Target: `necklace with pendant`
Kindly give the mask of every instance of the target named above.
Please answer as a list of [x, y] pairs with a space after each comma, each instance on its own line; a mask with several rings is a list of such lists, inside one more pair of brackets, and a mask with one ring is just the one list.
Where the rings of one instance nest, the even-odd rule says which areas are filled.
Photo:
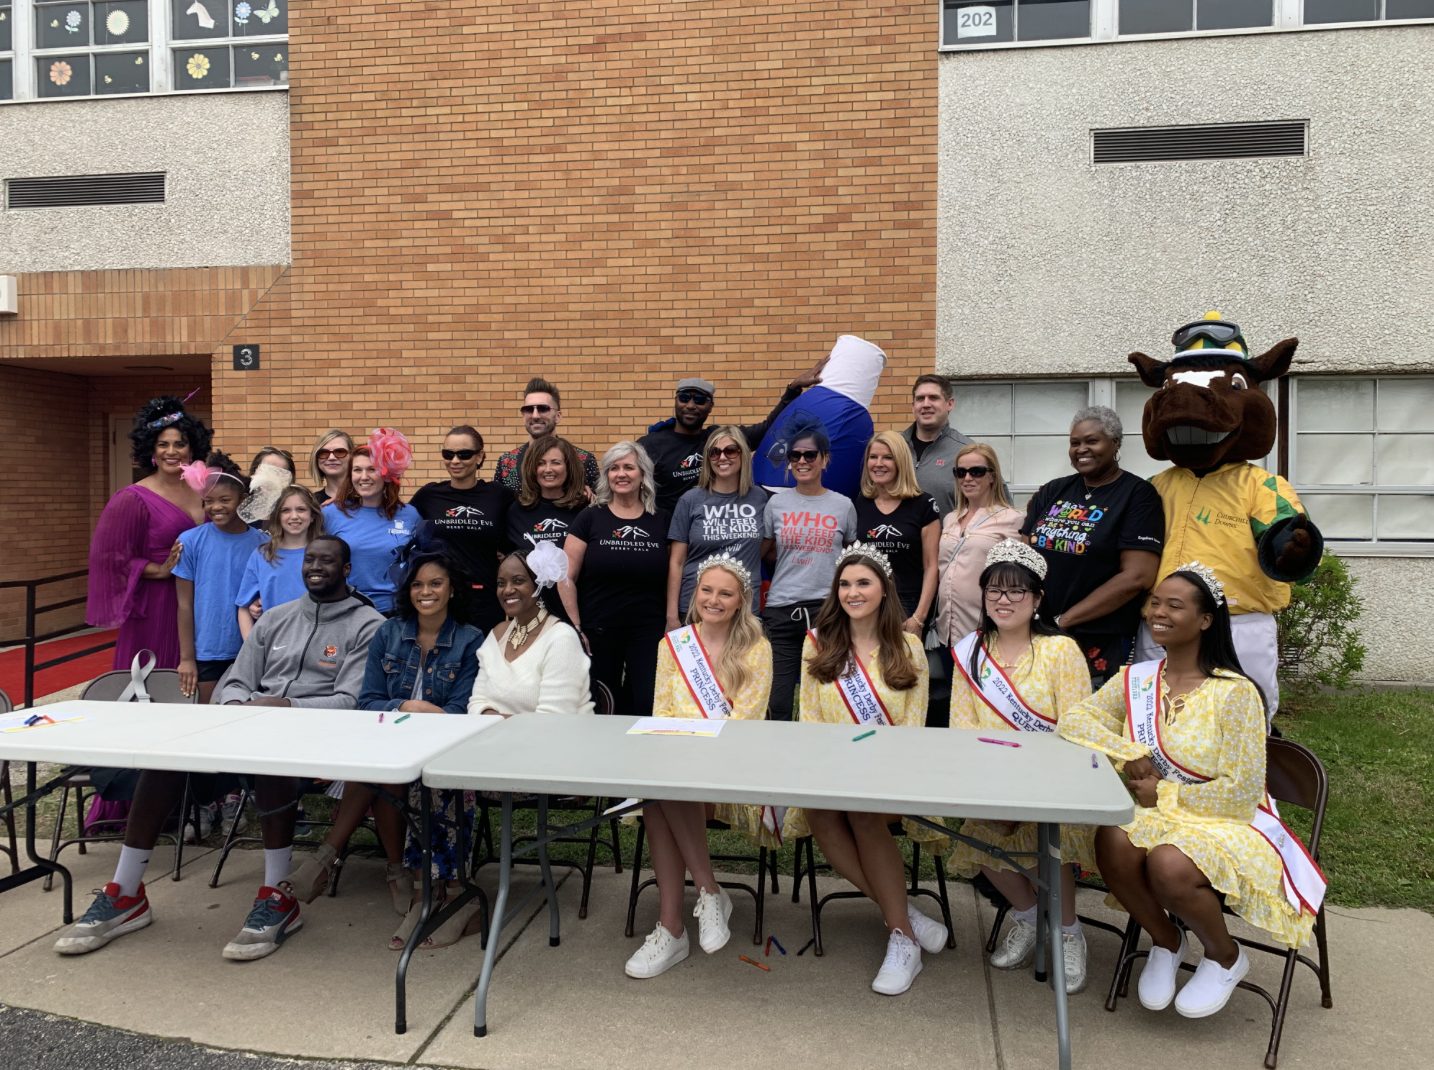
[[516, 650], [523, 645], [529, 636], [539, 630], [548, 617], [546, 607], [540, 604], [536, 615], [525, 626], [515, 621], [511, 624], [507, 638], [510, 647]]
[[1084, 495], [1084, 500], [1088, 502], [1090, 501], [1095, 490], [1100, 489], [1113, 482], [1120, 476], [1118, 471], [1116, 477], [1101, 483], [1094, 486], [1087, 485]]

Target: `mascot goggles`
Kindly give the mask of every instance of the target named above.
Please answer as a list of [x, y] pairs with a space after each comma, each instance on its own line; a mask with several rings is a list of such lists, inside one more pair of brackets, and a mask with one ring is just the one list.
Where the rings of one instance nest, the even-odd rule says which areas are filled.
[[1244, 347], [1244, 340], [1239, 326], [1232, 322], [1220, 320], [1198, 320], [1178, 328], [1172, 336], [1172, 343], [1179, 352], [1188, 349], [1194, 341], [1205, 339], [1222, 346], [1236, 340]]

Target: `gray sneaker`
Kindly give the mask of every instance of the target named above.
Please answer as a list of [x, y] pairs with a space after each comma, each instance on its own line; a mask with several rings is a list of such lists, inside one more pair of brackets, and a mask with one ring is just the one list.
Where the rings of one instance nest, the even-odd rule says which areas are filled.
[[54, 945], [54, 950], [61, 955], [79, 955], [99, 949], [117, 937], [148, 926], [153, 919], [144, 885], [140, 885], [137, 896], [123, 897], [118, 884], [112, 882], [96, 893], [96, 897], [84, 915], [65, 929]]
[[989, 961], [992, 966], [999, 969], [1018, 969], [1029, 965], [1033, 958], [1036, 942], [1037, 930], [1035, 925], [1018, 919], [1013, 921], [1002, 943], [990, 957]]
[[278, 888], [261, 886], [252, 908], [241, 930], [224, 948], [222, 956], [229, 960], [248, 961], [271, 955], [294, 932], [302, 926], [299, 904], [288, 881], [282, 881]]

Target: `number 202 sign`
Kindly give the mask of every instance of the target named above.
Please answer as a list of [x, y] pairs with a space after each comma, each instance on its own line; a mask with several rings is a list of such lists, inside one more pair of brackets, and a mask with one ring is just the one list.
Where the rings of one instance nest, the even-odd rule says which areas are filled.
[[972, 6], [959, 9], [957, 13], [957, 38], [962, 39], [997, 35], [996, 12], [994, 6]]

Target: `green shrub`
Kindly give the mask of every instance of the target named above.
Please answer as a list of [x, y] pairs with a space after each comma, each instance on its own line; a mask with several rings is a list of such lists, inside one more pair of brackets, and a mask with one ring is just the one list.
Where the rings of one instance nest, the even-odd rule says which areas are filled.
[[1328, 550], [1309, 581], [1293, 586], [1291, 603], [1276, 616], [1279, 638], [1281, 690], [1297, 694], [1309, 692], [1319, 687], [1346, 688], [1363, 666], [1366, 652], [1356, 626], [1364, 605], [1355, 590], [1355, 581], [1342, 560]]

